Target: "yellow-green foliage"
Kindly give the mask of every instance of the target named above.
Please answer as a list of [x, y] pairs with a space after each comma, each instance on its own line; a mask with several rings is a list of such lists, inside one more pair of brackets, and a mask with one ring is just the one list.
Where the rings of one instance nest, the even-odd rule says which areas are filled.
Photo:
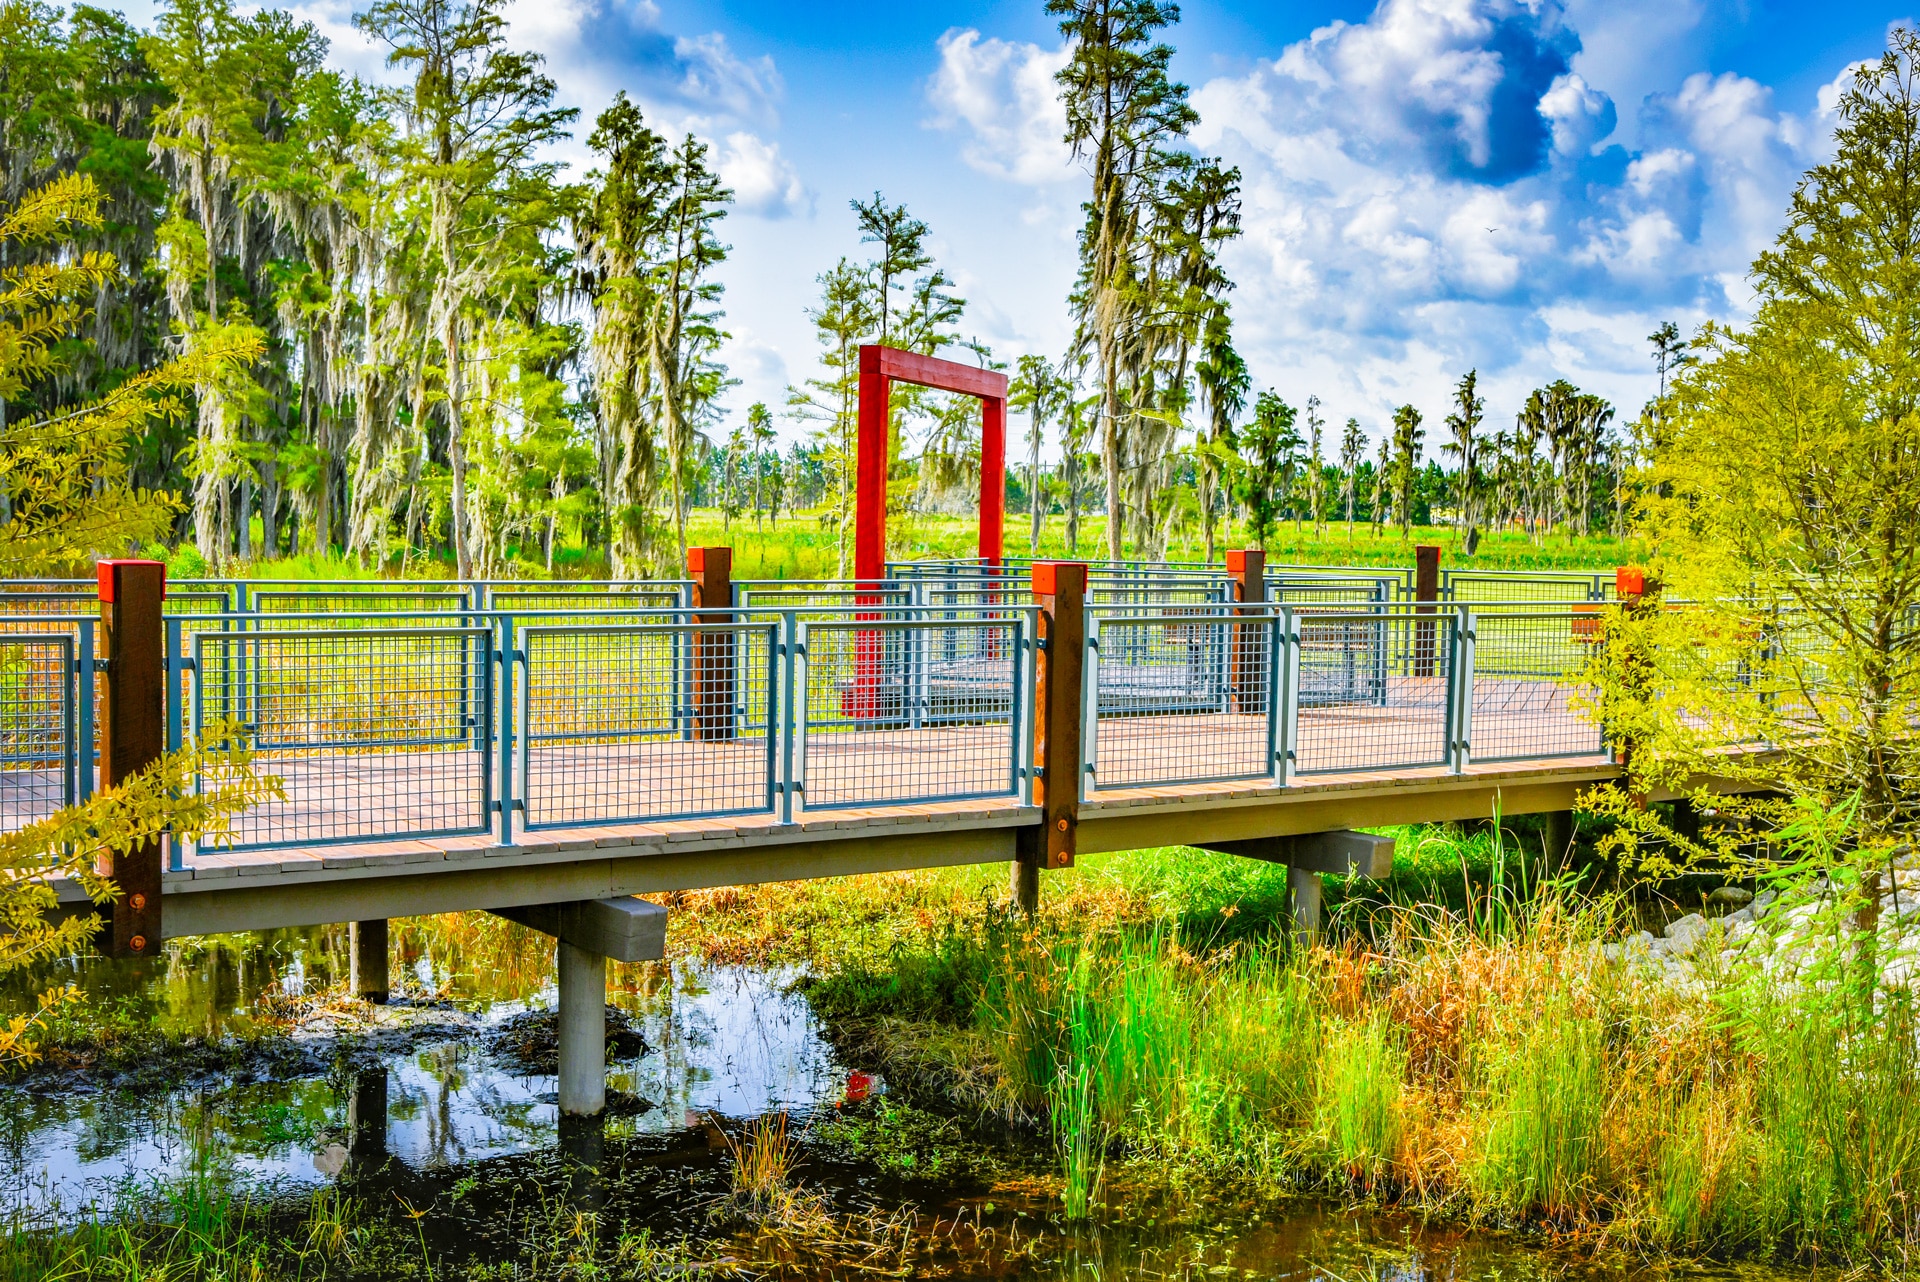
[[[22, 417], [0, 429], [0, 483], [9, 504], [9, 518], [0, 523], [0, 578], [72, 572], [97, 554], [127, 550], [166, 531], [176, 506], [171, 497], [131, 487], [127, 447], [152, 419], [178, 416], [185, 388], [258, 355], [257, 338], [203, 344], [193, 357], [134, 376], [97, 401], [40, 418]], [[0, 972], [82, 944], [95, 926], [88, 916], [50, 923], [57, 901], [46, 879], [63, 874], [77, 880], [97, 902], [107, 902], [112, 888], [92, 871], [97, 853], [130, 851], [171, 830], [177, 839], [217, 838], [231, 815], [277, 790], [278, 783], [253, 776], [244, 753], [191, 751], [175, 754], [122, 785], [0, 838]], [[111, 256], [68, 249], [75, 234], [100, 227], [100, 193], [90, 178], [69, 175], [29, 194], [0, 220], [0, 239], [11, 265], [0, 269], [0, 399], [12, 400], [62, 371], [61, 347], [87, 316], [85, 301], [119, 272]], [[40, 1012], [0, 1025], [0, 1064], [31, 1055], [32, 1030], [65, 993], [45, 994]], [[196, 776], [211, 785], [198, 791]]]
[[[248, 754], [239, 748], [192, 749], [167, 755], [118, 786], [97, 792], [87, 801], [0, 836], [0, 973], [82, 947], [98, 924], [90, 914], [51, 920], [59, 904], [49, 879], [64, 876], [76, 880], [97, 904], [109, 903], [116, 889], [94, 870], [97, 854], [124, 855], [171, 833], [174, 840], [220, 841], [232, 816], [261, 801], [282, 795], [279, 779], [254, 774]], [[0, 1064], [33, 1057], [32, 1033], [62, 994], [53, 993], [34, 1016], [19, 1016], [0, 1026]]]
[[[1708, 772], [1784, 789], [1833, 809], [1857, 795], [1862, 839], [1882, 846], [1920, 831], [1920, 503], [1920, 265], [1910, 248], [1920, 237], [1920, 36], [1896, 27], [1884, 59], [1861, 69], [1840, 99], [1835, 158], [1809, 171], [1796, 191], [1781, 238], [1752, 267], [1758, 313], [1745, 331], [1709, 326], [1693, 344], [1699, 359], [1651, 418], [1653, 462], [1640, 479], [1640, 516], [1670, 608], [1625, 612], [1610, 625], [1607, 711], [1618, 742], [1634, 743], [1633, 766], [1642, 788]], [[1733, 747], [1775, 746], [1772, 758], [1729, 759]]]
[[[186, 389], [257, 357], [262, 349], [258, 336], [238, 333], [197, 345], [195, 353], [126, 379], [99, 400], [41, 417], [20, 416], [0, 429], [0, 481], [10, 506], [10, 518], [0, 525], [0, 575], [11, 577], [74, 572], [96, 554], [121, 552], [165, 534], [178, 505], [170, 495], [133, 488], [127, 450], [152, 419], [179, 417]], [[88, 315], [85, 301], [119, 273], [111, 255], [66, 250], [75, 234], [100, 227], [100, 192], [90, 178], [77, 175], [59, 179], [31, 193], [0, 220], [0, 239], [12, 264], [0, 269], [0, 397], [10, 401], [63, 371], [63, 347]]]

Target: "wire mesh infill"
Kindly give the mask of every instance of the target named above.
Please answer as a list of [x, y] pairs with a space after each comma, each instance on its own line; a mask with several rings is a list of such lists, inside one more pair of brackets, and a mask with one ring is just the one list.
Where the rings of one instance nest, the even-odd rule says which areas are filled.
[[771, 811], [777, 799], [779, 650], [777, 623], [657, 624], [626, 627], [531, 627], [520, 633], [525, 662], [522, 727], [521, 790], [530, 828]]
[[1022, 776], [1018, 734], [1031, 659], [1027, 613], [960, 619], [884, 619], [799, 623], [795, 734], [797, 745], [796, 781], [808, 808], [940, 801], [1018, 795]]
[[486, 627], [197, 633], [192, 638], [191, 703], [195, 736], [203, 739], [222, 725], [256, 753], [255, 770], [283, 779], [284, 800], [264, 803], [235, 820], [233, 845], [237, 848], [485, 831], [489, 827], [493, 682], [491, 631]]

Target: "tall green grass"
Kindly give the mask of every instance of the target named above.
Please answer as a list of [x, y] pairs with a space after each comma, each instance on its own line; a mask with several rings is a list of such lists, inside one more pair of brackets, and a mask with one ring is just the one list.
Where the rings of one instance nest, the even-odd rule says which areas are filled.
[[1498, 912], [1397, 909], [1381, 935], [1331, 948], [1292, 950], [1240, 940], [1197, 955], [1176, 924], [1095, 933], [1059, 923], [982, 938], [988, 956], [973, 1015], [1012, 1098], [1046, 1120], [1059, 1144], [1066, 1213], [1087, 1215], [1115, 1161], [1172, 1160], [1276, 1186], [1342, 1191], [1500, 1223], [1551, 1223], [1609, 1238], [1680, 1251], [1750, 1248], [1826, 1256], [1888, 1255], [1920, 1234], [1920, 1084], [1914, 1004], [1904, 988], [1840, 986], [1811, 991], [1757, 969], [1730, 968], [1705, 995], [1678, 991], [1599, 955], [1593, 944], [1616, 920], [1609, 904], [1577, 905], [1551, 882], [1532, 896], [1506, 895]]

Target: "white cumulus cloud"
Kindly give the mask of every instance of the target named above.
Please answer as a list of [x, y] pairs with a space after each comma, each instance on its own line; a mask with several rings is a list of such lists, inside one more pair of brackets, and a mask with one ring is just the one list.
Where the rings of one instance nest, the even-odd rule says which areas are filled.
[[734, 131], [727, 135], [718, 153], [718, 171], [723, 181], [733, 190], [736, 208], [746, 211], [776, 218], [810, 213], [812, 208], [812, 197], [797, 172], [781, 153], [778, 145], [747, 131]]
[[1452, 379], [1477, 366], [1494, 408], [1509, 412], [1528, 387], [1562, 374], [1612, 397], [1630, 414], [1645, 397], [1648, 364], [1642, 336], [1669, 316], [1687, 327], [1710, 315], [1739, 319], [1747, 264], [1777, 232], [1795, 177], [1827, 147], [1833, 119], [1824, 101], [1801, 116], [1781, 109], [1765, 87], [1741, 76], [1696, 74], [1636, 104], [1635, 137], [1622, 137], [1609, 85], [1574, 67], [1582, 45], [1558, 0], [1383, 0], [1366, 23], [1329, 23], [1248, 74], [1216, 78], [1195, 90], [1196, 144], [1242, 169], [1245, 235], [1227, 250], [1240, 343], [1257, 377], [1301, 398], [1314, 392], [1377, 429], [1388, 406], [1407, 397], [1436, 414]]
[[962, 148], [963, 159], [976, 170], [1024, 184], [1050, 184], [1077, 177], [1065, 139], [1065, 116], [1054, 77], [1068, 60], [1065, 46], [1051, 51], [1034, 44], [982, 37], [976, 29], [956, 29], [939, 39], [940, 65], [927, 86], [927, 97], [936, 110], [935, 125], [948, 128], [964, 126], [970, 136]]

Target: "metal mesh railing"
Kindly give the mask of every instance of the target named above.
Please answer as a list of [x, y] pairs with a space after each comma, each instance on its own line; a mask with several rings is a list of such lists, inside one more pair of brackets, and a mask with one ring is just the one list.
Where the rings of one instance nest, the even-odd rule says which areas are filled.
[[1027, 612], [948, 619], [855, 619], [803, 621], [799, 626], [797, 776], [807, 809], [1018, 795], [1020, 779], [1020, 729], [1029, 662]]
[[676, 609], [689, 605], [683, 586], [675, 584], [597, 584], [579, 587], [549, 585], [529, 586], [500, 586], [489, 589], [487, 602], [489, 609], [502, 612], [591, 612]]
[[519, 790], [529, 828], [771, 811], [776, 802], [778, 628], [770, 624], [704, 624], [662, 622], [633, 626], [536, 626], [521, 630], [519, 648], [524, 655]]
[[249, 603], [253, 612], [261, 614], [301, 613], [306, 614], [369, 613], [463, 612], [472, 609], [472, 597], [465, 590], [432, 588], [408, 589], [371, 586], [366, 588], [316, 588], [257, 590], [250, 594]]
[[486, 831], [491, 810], [492, 632], [486, 627], [443, 626], [428, 628], [319, 629], [237, 633], [202, 632], [192, 638], [194, 674], [190, 704], [197, 733], [226, 724], [257, 752], [256, 769], [283, 780], [285, 799], [259, 805], [234, 821], [233, 844], [237, 848]]
[[[1024, 792], [1034, 616], [1024, 576], [959, 567], [882, 586], [818, 582], [736, 583], [737, 608], [695, 615], [680, 584], [237, 584], [246, 609], [222, 610], [229, 588], [214, 583], [168, 599], [168, 742], [182, 744], [193, 730], [233, 724], [288, 793], [238, 819], [233, 837], [240, 848], [602, 825], [1021, 796]], [[1231, 581], [1209, 569], [1097, 567], [1089, 591], [1085, 786], [1098, 790], [1445, 766], [1601, 752], [1600, 734], [1576, 702], [1605, 604], [1523, 598], [1487, 609], [1382, 601], [1391, 575], [1267, 573], [1270, 603], [1239, 608], [1223, 601]], [[0, 825], [26, 822], [85, 792], [94, 764], [74, 657], [97, 606], [83, 585], [54, 584], [5, 624], [15, 656], [67, 646], [49, 673], [0, 685]], [[6, 673], [38, 673], [37, 660], [10, 663]], [[54, 599], [83, 617], [45, 612]]]
[[1442, 571], [1441, 597], [1451, 603], [1585, 602], [1609, 600], [1612, 594], [1613, 576], [1581, 573], [1476, 571]]
[[16, 633], [0, 634], [0, 830], [11, 831], [49, 816], [79, 798], [80, 742], [76, 677], [76, 647], [73, 635], [46, 632]]
[[1279, 617], [1272, 615], [1236, 616], [1217, 609], [1184, 613], [1176, 609], [1145, 618], [1126, 613], [1093, 615], [1088, 632], [1088, 685], [1096, 704], [1087, 750], [1091, 784], [1094, 789], [1267, 777], [1274, 773], [1276, 720], [1275, 681]]
[[1600, 642], [1596, 615], [1582, 612], [1479, 613], [1467, 617], [1474, 645], [1467, 734], [1473, 761], [1496, 761], [1594, 754], [1604, 750], [1601, 734], [1591, 717], [1575, 706], [1577, 699], [1592, 700], [1594, 692], [1586, 678], [1594, 647]]
[[1299, 774], [1443, 766], [1451, 760], [1451, 680], [1455, 655], [1453, 613], [1428, 607], [1380, 606], [1364, 613], [1303, 609], [1298, 618], [1295, 766]]

